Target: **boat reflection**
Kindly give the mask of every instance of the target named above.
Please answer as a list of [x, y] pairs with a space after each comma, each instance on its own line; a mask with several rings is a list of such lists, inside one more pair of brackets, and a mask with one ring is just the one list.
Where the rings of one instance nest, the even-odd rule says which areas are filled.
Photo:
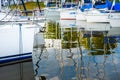
[[[52, 21], [48, 21], [50, 22], [46, 22], [45, 28], [46, 26], [46, 30], [44, 33], [40, 33], [36, 36], [38, 36], [34, 42], [37, 46], [36, 42], [43, 45], [43, 46], [38, 47], [34, 47], [33, 55], [33, 59], [35, 74], [36, 80], [42, 79], [43, 80], [48, 80], [46, 79], [53, 80], [84, 80], [82, 79], [92, 80], [96, 79], [111, 80], [113, 79], [118, 80], [120, 77], [118, 76], [120, 71], [118, 68], [119, 65], [120, 67], [119, 56], [120, 58], [119, 51], [120, 46], [119, 44], [120, 38], [116, 36], [112, 37], [114, 36], [109, 35], [109, 30], [111, 30], [110, 26], [106, 28], [102, 29], [99, 26], [98, 29], [94, 26], [93, 25], [91, 29], [89, 25], [88, 28], [84, 27], [80, 27], [84, 25], [76, 25], [72, 26], [67, 23], [67, 26], [64, 22], [64, 28], [61, 23]], [[41, 38], [44, 43], [44, 44], [40, 42], [39, 38]]]

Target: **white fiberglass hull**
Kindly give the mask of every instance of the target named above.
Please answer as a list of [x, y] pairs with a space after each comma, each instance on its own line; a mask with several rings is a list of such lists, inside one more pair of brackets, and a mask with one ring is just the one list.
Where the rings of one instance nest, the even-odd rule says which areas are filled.
[[103, 14], [105, 13], [102, 13], [98, 14], [87, 14], [86, 16], [87, 22], [109, 22], [108, 15], [110, 14], [107, 13]]
[[91, 23], [84, 21], [77, 21], [76, 24], [78, 28], [84, 28], [84, 30], [89, 31], [109, 31], [110, 29], [110, 24], [108, 23]]
[[60, 23], [61, 27], [65, 28], [68, 27], [66, 28], [71, 27], [76, 27], [76, 20], [60, 20]]
[[120, 27], [120, 13], [111, 13], [109, 17], [110, 21], [110, 25], [113, 27]]
[[110, 25], [113, 27], [120, 27], [120, 19], [110, 19]]
[[61, 10], [60, 13], [60, 19], [63, 20], [76, 20], [76, 10], [72, 9], [74, 10], [65, 9], [63, 10]]
[[76, 19], [77, 20], [86, 20], [86, 13], [84, 12], [79, 11], [81, 10], [77, 10]]
[[[0, 38], [1, 36], [0, 43], [1, 45], [0, 46], [1, 50], [0, 48], [0, 57], [13, 55], [20, 54], [20, 53], [21, 52], [21, 54], [28, 53], [28, 52], [32, 52], [33, 50], [33, 46], [34, 34], [34, 30], [38, 28], [33, 28], [37, 25], [29, 24], [22, 24], [20, 29], [20, 25], [18, 24], [12, 24], [14, 25], [8, 24], [10, 25], [0, 25]], [[21, 49], [21, 50], [20, 52], [19, 50]], [[20, 47], [21, 44], [21, 48]]]

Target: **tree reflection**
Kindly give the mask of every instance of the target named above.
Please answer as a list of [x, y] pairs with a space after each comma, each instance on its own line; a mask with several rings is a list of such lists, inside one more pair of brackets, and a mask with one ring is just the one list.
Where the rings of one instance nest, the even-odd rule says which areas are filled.
[[52, 21], [47, 21], [46, 24], [46, 30], [45, 35], [44, 33], [45, 38], [50, 39], [61, 39], [62, 41], [61, 45], [62, 44], [61, 48], [62, 46], [62, 49], [68, 49], [75, 48], [83, 46], [86, 50], [90, 51], [89, 54], [90, 55], [96, 55], [111, 54], [110, 48], [111, 49], [112, 49], [116, 48], [117, 44], [116, 43], [116, 39], [109, 36], [108, 38], [107, 33], [107, 31], [85, 31], [84, 29], [80, 30], [76, 27], [72, 27], [62, 28], [61, 27], [58, 22]]
[[46, 37], [44, 38], [51, 39], [60, 39], [61, 38], [60, 34], [61, 34], [60, 26], [58, 22], [51, 21], [47, 21], [45, 27], [46, 27], [46, 31], [44, 35]]
[[106, 31], [105, 33], [103, 32], [97, 32], [93, 31], [91, 35], [91, 32], [87, 32], [83, 33], [84, 35], [84, 36], [81, 41], [82, 41], [81, 44], [82, 42], [82, 46], [84, 46], [84, 48], [90, 51], [89, 55], [100, 55], [107, 54], [111, 54], [111, 53], [110, 49], [114, 50], [112, 49], [116, 48], [116, 44], [117, 46], [115, 38], [109, 37], [111, 36], [108, 37], [106, 33], [105, 35]]
[[76, 32], [77, 28], [65, 28], [64, 31], [62, 30], [63, 31], [62, 38], [62, 47], [63, 49], [76, 48], [77, 46], [77, 41], [76, 43], [77, 39], [77, 30]]

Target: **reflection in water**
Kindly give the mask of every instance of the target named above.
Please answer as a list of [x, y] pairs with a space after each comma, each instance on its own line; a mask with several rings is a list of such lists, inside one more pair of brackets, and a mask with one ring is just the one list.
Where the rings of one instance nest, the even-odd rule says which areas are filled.
[[45, 25], [46, 29], [44, 33], [37, 33], [35, 34], [34, 43], [33, 58], [34, 68], [35, 72], [36, 80], [114, 80], [119, 80], [120, 77], [118, 76], [120, 73], [119, 67], [120, 65], [119, 59], [120, 55], [118, 54], [120, 45], [119, 42], [120, 38], [116, 36], [108, 36], [109, 30], [96, 31], [94, 30], [87, 30], [83, 27], [81, 27], [70, 25], [69, 26], [64, 24], [64, 28], [61, 23], [52, 21], [48, 21]]

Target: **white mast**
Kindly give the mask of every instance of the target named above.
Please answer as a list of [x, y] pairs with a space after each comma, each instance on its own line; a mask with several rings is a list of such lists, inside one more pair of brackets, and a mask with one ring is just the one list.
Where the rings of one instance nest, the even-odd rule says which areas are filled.
[[92, 0], [92, 9], [94, 5], [95, 4], [95, 0]]

